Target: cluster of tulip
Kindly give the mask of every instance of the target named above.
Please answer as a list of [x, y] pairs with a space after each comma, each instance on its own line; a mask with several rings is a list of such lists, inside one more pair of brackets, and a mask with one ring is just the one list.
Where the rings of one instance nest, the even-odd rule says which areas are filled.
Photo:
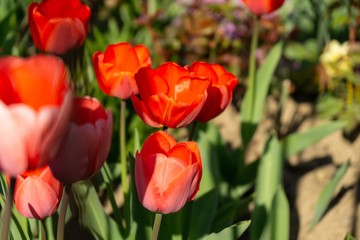
[[[110, 149], [113, 123], [111, 110], [106, 110], [97, 99], [90, 97], [73, 97], [65, 64], [57, 56], [40, 54], [26, 59], [11, 56], [0, 58], [0, 116], [2, 120], [0, 129], [0, 170], [16, 181], [14, 196], [14, 203], [19, 212], [29, 218], [43, 219], [56, 211], [62, 196], [63, 186], [91, 177], [101, 168], [106, 159]], [[155, 69], [151, 68], [151, 61], [148, 49], [142, 45], [132, 46], [127, 43], [119, 43], [108, 46], [105, 52], [97, 52], [93, 54], [93, 65], [100, 88], [107, 94], [124, 100], [130, 98], [136, 113], [148, 125], [155, 128], [177, 128], [184, 127], [195, 121], [206, 122], [221, 114], [231, 102], [233, 91], [238, 82], [235, 76], [219, 65], [199, 62], [183, 67], [171, 62], [166, 63]], [[154, 212], [167, 213], [175, 212], [182, 208], [186, 202], [194, 199], [199, 187], [202, 171], [201, 157], [197, 144], [191, 141], [177, 143], [171, 135], [164, 131], [158, 131], [148, 137], [141, 150], [137, 152], [135, 163], [135, 182], [139, 200], [144, 207]], [[33, 40], [37, 48], [44, 52], [61, 55], [82, 45], [88, 33], [88, 23], [91, 12], [89, 7], [77, 0], [44, 0], [40, 3], [32, 3], [28, 9], [29, 23]], [[250, 4], [250, 8], [261, 13], [268, 11], [257, 7]]]

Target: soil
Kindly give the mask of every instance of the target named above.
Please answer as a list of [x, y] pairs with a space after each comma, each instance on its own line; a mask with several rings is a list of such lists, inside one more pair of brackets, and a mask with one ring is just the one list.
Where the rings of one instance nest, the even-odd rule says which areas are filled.
[[[311, 240], [333, 240], [343, 239], [348, 232], [360, 240], [360, 138], [359, 131], [353, 133], [351, 139], [344, 137], [343, 132], [339, 130], [328, 136], [289, 159], [285, 165], [284, 178], [284, 184], [291, 211], [291, 228], [290, 239]], [[289, 130], [297, 123], [293, 131], [304, 131], [312, 127], [327, 123], [316, 116], [313, 103], [300, 103], [289, 99], [285, 105], [281, 120], [282, 130]], [[314, 229], [310, 230], [310, 225], [320, 194], [324, 187], [330, 180], [339, 166], [346, 161], [350, 161], [351, 165], [340, 183], [331, 203], [325, 215]], [[240, 114], [234, 107], [230, 107], [213, 121], [219, 126], [223, 139], [234, 147], [240, 146], [241, 142], [239, 135], [233, 133], [240, 132]], [[248, 161], [254, 160], [261, 154], [270, 129], [274, 126], [274, 117], [277, 110], [277, 103], [270, 96], [267, 101], [267, 118], [262, 121], [254, 137], [252, 147], [248, 152]]]

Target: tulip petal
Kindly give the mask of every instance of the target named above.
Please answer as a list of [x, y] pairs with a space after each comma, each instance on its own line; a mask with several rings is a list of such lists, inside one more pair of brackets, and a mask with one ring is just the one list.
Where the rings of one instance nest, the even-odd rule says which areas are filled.
[[98, 51], [94, 53], [92, 58], [94, 69], [98, 83], [102, 91], [109, 95], [110, 91], [110, 87], [113, 83], [108, 81], [107, 77], [108, 75], [107, 73], [112, 66], [112, 64], [106, 64], [103, 62], [104, 58], [104, 54], [101, 52]]
[[[78, 181], [80, 176], [83, 176], [86, 172], [88, 165], [89, 161], [88, 156], [88, 148], [87, 143], [83, 135], [79, 131], [78, 127], [71, 127], [67, 138], [62, 147], [62, 150], [50, 164], [50, 167], [52, 171], [54, 176], [62, 182], [68, 184]], [[91, 130], [88, 131], [91, 132]]]
[[156, 69], [157, 74], [165, 79], [166, 79], [167, 84], [169, 87], [169, 92], [163, 92], [168, 94], [169, 97], [173, 98], [175, 94], [175, 86], [179, 79], [183, 78], [187, 79], [191, 76], [188, 70], [172, 62], [168, 62], [160, 66]]
[[177, 81], [175, 88], [174, 95], [176, 100], [186, 103], [192, 103], [200, 94], [203, 95], [206, 90], [211, 82], [210, 81], [209, 79], [191, 78], [193, 79], [186, 78], [182, 78]]
[[51, 126], [51, 127], [42, 140], [42, 147], [40, 150], [40, 156], [48, 161], [54, 158], [57, 154], [60, 146], [65, 138], [64, 133], [67, 133], [68, 129], [68, 124], [70, 120], [71, 113], [72, 107], [72, 93], [68, 92], [64, 98], [63, 103], [59, 111], [58, 115], [56, 119]]
[[7, 107], [0, 100], [0, 117], [1, 121], [0, 128], [0, 145], [0, 169], [12, 176], [15, 176], [22, 173], [26, 170], [28, 164], [27, 159], [26, 147], [22, 138], [22, 136], [18, 131], [17, 125], [13, 120], [13, 118]]
[[138, 94], [138, 88], [134, 78], [134, 74], [130, 72], [121, 72], [118, 74], [110, 75], [110, 79], [109, 81], [115, 83], [111, 85], [110, 95], [115, 96], [121, 99], [127, 99], [132, 96], [131, 95], [135, 94], [134, 95]]
[[157, 128], [162, 127], [162, 125], [157, 122], [156, 121], [154, 117], [148, 110], [144, 103], [138, 97], [133, 95], [132, 97], [131, 95], [131, 100], [135, 111], [140, 118], [147, 124], [152, 127]]
[[138, 87], [140, 96], [141, 96], [142, 100], [144, 100], [154, 95], [156, 95], [160, 93], [168, 93], [170, 90], [167, 79], [158, 74], [157, 71], [154, 70], [149, 67], [144, 67], [146, 68], [141, 68], [135, 75], [135, 79]]
[[141, 152], [141, 154], [145, 156], [157, 153], [161, 153], [165, 155], [167, 155], [168, 152], [176, 143], [175, 139], [170, 135], [166, 132], [162, 131], [158, 131], [158, 132], [152, 134], [148, 137], [143, 146]]
[[192, 153], [189, 148], [188, 148], [186, 143], [180, 143], [176, 145], [172, 148], [172, 149], [168, 151], [168, 157], [172, 157], [172, 158], [177, 160], [177, 161], [181, 162], [181, 164], [185, 166], [190, 165], [195, 161], [196, 163], [196, 159], [192, 159]]
[[117, 44], [109, 45], [106, 49], [104, 55], [104, 62], [107, 63], [112, 63], [114, 68], [116, 68], [116, 71], [120, 72], [124, 71], [125, 72], [129, 72], [133, 74], [136, 73], [139, 68], [140, 63], [135, 51], [131, 45], [127, 43], [121, 43]]
[[49, 20], [41, 14], [38, 10], [39, 3], [34, 2], [29, 5], [28, 10], [28, 14], [29, 24], [33, 41], [37, 48], [42, 49], [44, 49], [44, 46], [42, 44], [41, 37], [42, 33], [41, 29], [43, 29]]
[[80, 45], [84, 42], [86, 35], [86, 31], [83, 23], [77, 18], [65, 18], [61, 19], [54, 18], [49, 20], [48, 24], [45, 27], [41, 35], [41, 39], [44, 44], [44, 51], [55, 52], [53, 53], [62, 54], [73, 48], [74, 48]]
[[137, 45], [134, 47], [134, 51], [135, 51], [139, 61], [139, 68], [145, 67], [151, 65], [151, 61], [150, 54], [148, 50], [148, 48], [143, 45], [139, 44], [141, 45]]
[[203, 62], [194, 62], [189, 68], [190, 71], [195, 73], [195, 76], [200, 77], [210, 78], [212, 82], [215, 81], [217, 81], [218, 75], [215, 70], [212, 66], [212, 64], [210, 64]]
[[95, 164], [94, 169], [97, 171], [102, 167], [104, 163], [108, 156], [110, 149], [112, 138], [113, 122], [112, 111], [108, 109], [107, 114], [107, 119], [103, 127], [100, 127], [97, 123], [95, 128], [100, 129], [101, 133], [100, 137], [101, 141], [98, 154], [98, 160]]
[[[54, 105], [58, 106], [62, 104], [65, 95], [69, 90], [67, 74], [66, 68], [62, 61], [58, 58], [47, 55], [39, 55], [23, 60], [25, 59], [16, 60], [18, 63], [8, 69], [8, 76], [11, 80], [13, 86], [16, 90], [21, 102], [31, 106], [36, 110], [37, 110], [44, 105]], [[34, 71], [34, 69], [41, 69], [41, 71]], [[13, 57], [10, 61], [14, 61]]]
[[[206, 98], [206, 91], [204, 95], [199, 95], [192, 104], [186, 104], [181, 102], [169, 101], [165, 95], [160, 95], [158, 99], [154, 98], [149, 98], [146, 104], [148, 108], [153, 110], [152, 113], [155, 117], [161, 117], [159, 121], [160, 122], [164, 123], [164, 125], [172, 128], [176, 128], [183, 127], [189, 125], [193, 121], [200, 111], [205, 102]], [[164, 116], [159, 116], [161, 114]]]
[[199, 167], [195, 165], [191, 165], [184, 170], [170, 183], [168, 185], [167, 189], [158, 201], [158, 211], [166, 214], [176, 212], [180, 210], [185, 204], [188, 200], [188, 196], [192, 195], [192, 190], [191, 186], [197, 176], [198, 170], [199, 172]]

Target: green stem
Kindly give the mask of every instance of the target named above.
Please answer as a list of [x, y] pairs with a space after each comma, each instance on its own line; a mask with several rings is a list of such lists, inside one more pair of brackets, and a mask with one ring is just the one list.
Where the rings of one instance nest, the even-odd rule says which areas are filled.
[[251, 41], [250, 55], [249, 59], [249, 63], [248, 84], [248, 89], [250, 96], [250, 106], [246, 109], [248, 109], [248, 113], [247, 116], [251, 119], [252, 115], [255, 91], [256, 87], [256, 83], [255, 79], [256, 75], [256, 58], [255, 53], [257, 48], [258, 42], [258, 35], [259, 29], [258, 16], [254, 14], [253, 19], [253, 33]]
[[8, 239], [10, 223], [11, 216], [12, 206], [13, 199], [15, 186], [16, 182], [16, 177], [11, 177], [10, 182], [10, 186], [9, 186], [6, 198], [5, 207], [2, 218], [1, 233], [1, 240], [6, 240]]
[[63, 192], [63, 196], [62, 198], [59, 216], [57, 228], [57, 240], [62, 240], [64, 239], [64, 235], [65, 221], [67, 209], [69, 201], [69, 191], [71, 191], [71, 185], [67, 185], [69, 186], [65, 186], [65, 188]]
[[46, 227], [45, 220], [43, 219], [41, 220], [40, 221], [41, 235], [40, 239], [43, 240], [47, 240]]
[[122, 187], [125, 194], [128, 193], [129, 189], [129, 185], [127, 175], [128, 171], [127, 167], [126, 150], [126, 139], [125, 135], [126, 123], [125, 115], [126, 111], [126, 103], [125, 101], [121, 101], [120, 120], [120, 150], [121, 164], [122, 176], [121, 174], [122, 180]]
[[195, 133], [196, 127], [198, 122], [196, 121], [195, 120], [192, 124], [189, 136], [188, 141], [192, 141], [193, 138]]
[[162, 218], [162, 214], [160, 213], [156, 213], [153, 228], [152, 240], [157, 240], [158, 238], [159, 231], [161, 223]]
[[125, 225], [125, 229], [129, 231], [130, 219], [130, 213], [131, 215], [130, 206], [130, 196], [129, 189], [128, 172], [128, 168], [126, 154], [126, 115], [125, 117], [126, 111], [126, 101], [121, 101], [120, 118], [120, 152], [121, 170], [121, 174], [122, 188], [124, 196], [124, 205]]
[[119, 229], [121, 233], [124, 233], [124, 228], [121, 214], [120, 213], [119, 209], [116, 202], [112, 187], [112, 179], [109, 170], [108, 166], [105, 162], [103, 169], [102, 167], [102, 173], [105, 180], [107, 190], [107, 194], [112, 207], [115, 220], [118, 224]]

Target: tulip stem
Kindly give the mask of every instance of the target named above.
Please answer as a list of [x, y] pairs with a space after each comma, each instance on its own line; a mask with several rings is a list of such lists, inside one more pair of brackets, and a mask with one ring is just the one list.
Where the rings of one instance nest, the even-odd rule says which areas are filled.
[[40, 221], [41, 236], [40, 239], [43, 240], [47, 240], [46, 227], [45, 220], [43, 219], [41, 220]]
[[159, 231], [161, 223], [162, 218], [162, 214], [160, 213], [156, 213], [153, 228], [152, 240], [157, 240], [158, 238]]
[[128, 225], [130, 222], [130, 200], [129, 189], [128, 172], [128, 168], [126, 154], [126, 118], [125, 113], [126, 115], [126, 101], [122, 100], [121, 102], [120, 117], [120, 152], [121, 170], [121, 174], [122, 188], [124, 196], [124, 205], [125, 225], [125, 229], [129, 227]]
[[251, 40], [251, 44], [249, 62], [248, 84], [248, 89], [250, 96], [250, 106], [248, 106], [248, 112], [247, 116], [251, 119], [253, 114], [252, 115], [253, 110], [254, 98], [256, 86], [255, 76], [256, 68], [256, 52], [258, 41], [258, 31], [259, 33], [258, 26], [258, 16], [254, 15], [253, 17], [254, 17], [253, 23], [254, 23], [252, 39]]
[[57, 240], [62, 240], [64, 239], [64, 235], [65, 221], [67, 209], [69, 201], [69, 193], [68, 193], [71, 189], [71, 185], [67, 185], [64, 190], [62, 199], [61, 204], [59, 216], [57, 228]]
[[196, 121], [195, 120], [192, 124], [189, 136], [188, 141], [192, 141], [193, 138], [195, 133], [196, 127], [198, 122]]
[[16, 177], [11, 177], [10, 182], [10, 186], [9, 186], [6, 198], [5, 207], [2, 217], [1, 234], [1, 240], [6, 240], [8, 239], [10, 223], [11, 216], [12, 206], [13, 199], [15, 186], [16, 182]]

